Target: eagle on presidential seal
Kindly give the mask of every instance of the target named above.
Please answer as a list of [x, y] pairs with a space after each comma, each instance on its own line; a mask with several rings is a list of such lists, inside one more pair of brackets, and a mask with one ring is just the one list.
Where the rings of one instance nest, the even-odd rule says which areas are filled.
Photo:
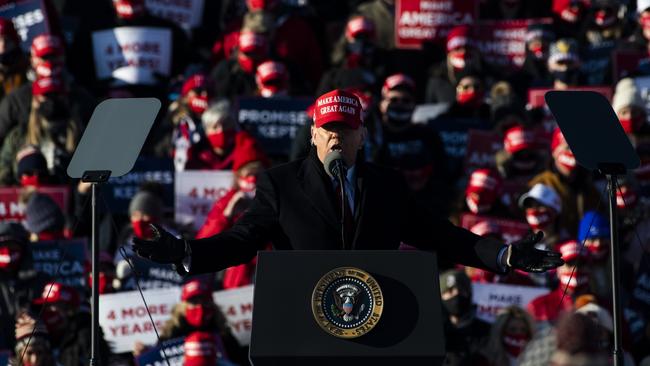
[[332, 314], [336, 315], [346, 322], [354, 321], [359, 319], [359, 314], [362, 313], [365, 308], [365, 304], [362, 303], [357, 310], [355, 315], [354, 311], [358, 296], [361, 290], [356, 286], [352, 284], [343, 284], [337, 288], [332, 294], [334, 302], [331, 306]]

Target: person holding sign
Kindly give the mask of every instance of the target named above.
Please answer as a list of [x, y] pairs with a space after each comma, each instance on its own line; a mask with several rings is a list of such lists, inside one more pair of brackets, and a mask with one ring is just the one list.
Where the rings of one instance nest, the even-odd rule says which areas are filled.
[[[537, 250], [533, 246], [541, 240], [542, 235], [533, 235], [510, 246], [498, 241], [480, 237], [428, 212], [411, 199], [406, 184], [398, 173], [357, 159], [367, 133], [361, 117], [361, 103], [356, 95], [342, 90], [334, 90], [321, 96], [316, 102], [311, 133], [313, 147], [308, 157], [276, 167], [260, 174], [257, 183], [256, 195], [251, 206], [233, 227], [212, 237], [188, 241], [176, 238], [159, 227], [153, 226], [154, 236], [151, 240], [133, 239], [133, 250], [140, 256], [157, 262], [174, 264], [179, 272], [194, 274], [212, 272], [250, 261], [270, 240], [276, 250], [372, 249], [397, 249], [402, 242], [424, 250], [436, 251], [446, 259], [475, 267], [503, 273], [514, 267], [526, 271], [543, 272], [562, 264], [559, 253]], [[337, 183], [327, 173], [331, 168], [323, 163], [332, 153], [341, 154], [340, 164], [349, 168], [341, 178], [348, 182], [344, 190], [352, 220], [345, 221], [345, 241], [336, 207], [339, 196], [335, 195]]]
[[[260, 173], [269, 164], [266, 158], [260, 151], [253, 150], [249, 151], [240, 151], [235, 153], [233, 166], [234, 180], [233, 188], [217, 201], [214, 204], [208, 215], [204, 224], [196, 235], [197, 239], [210, 237], [230, 228], [244, 213], [250, 206], [255, 195], [257, 178]], [[223, 284], [224, 289], [234, 288], [252, 284], [255, 272], [257, 256], [251, 262], [226, 269], [224, 273]]]

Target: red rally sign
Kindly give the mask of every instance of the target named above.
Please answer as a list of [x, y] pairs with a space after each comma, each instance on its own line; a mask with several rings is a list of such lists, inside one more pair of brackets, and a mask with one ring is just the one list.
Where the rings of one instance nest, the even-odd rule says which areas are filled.
[[474, 0], [397, 0], [395, 6], [395, 42], [397, 48], [410, 49], [421, 49], [423, 44], [427, 42], [444, 42], [450, 29], [456, 25], [471, 24], [478, 19], [478, 1]]

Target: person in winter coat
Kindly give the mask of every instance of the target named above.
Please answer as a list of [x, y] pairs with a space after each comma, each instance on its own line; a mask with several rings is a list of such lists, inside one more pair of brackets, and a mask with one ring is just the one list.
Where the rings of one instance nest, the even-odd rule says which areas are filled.
[[425, 102], [430, 103], [450, 103], [456, 100], [457, 94], [455, 88], [459, 83], [462, 77], [471, 74], [479, 76], [485, 76], [490, 74], [487, 65], [480, 56], [480, 52], [472, 43], [474, 35], [471, 26], [457, 26], [450, 31], [447, 37], [446, 46], [447, 51], [445, 60], [431, 68], [429, 77], [426, 88]]
[[[50, 336], [50, 340], [53, 347], [58, 349], [57, 361], [61, 364], [67, 366], [88, 366], [91, 347], [91, 328], [90, 313], [80, 309], [81, 301], [79, 293], [73, 288], [57, 282], [52, 282], [44, 285], [41, 297], [32, 300], [36, 311], [42, 309], [41, 316]], [[107, 364], [111, 351], [103, 336], [101, 327], [98, 336], [99, 349], [98, 350], [100, 364]]]
[[530, 127], [523, 125], [513, 125], [505, 131], [503, 140], [504, 148], [495, 154], [497, 169], [504, 179], [513, 179], [523, 181], [527, 181], [543, 170], [547, 164], [548, 158], [548, 153], [539, 147], [537, 131]]
[[169, 156], [173, 154], [175, 171], [184, 171], [189, 161], [194, 159], [197, 152], [206, 147], [207, 143], [203, 137], [201, 122], [201, 116], [207, 108], [210, 100], [209, 89], [210, 82], [205, 74], [198, 73], [188, 77], [182, 85], [180, 98], [170, 105], [157, 138], [159, 142], [156, 148], [158, 156]]
[[[241, 151], [235, 155], [233, 164], [234, 180], [233, 187], [223, 197], [216, 201], [209, 213], [204, 224], [196, 235], [197, 239], [209, 237], [229, 228], [236, 222], [250, 205], [255, 194], [257, 174], [268, 165], [266, 157], [260, 151]], [[223, 289], [235, 288], [251, 284], [255, 273], [256, 261], [256, 256], [251, 262], [226, 269], [224, 274]]]
[[83, 123], [80, 116], [73, 114], [70, 107], [72, 102], [61, 77], [48, 77], [36, 80], [31, 86], [32, 90], [31, 106], [28, 119], [26, 124], [19, 124], [13, 128], [5, 140], [0, 155], [0, 182], [5, 185], [18, 183], [15, 180], [14, 164], [17, 153], [24, 145], [33, 145], [38, 146], [45, 157], [51, 174], [63, 181], [67, 180], [65, 169], [74, 151], [83, 131]]
[[218, 335], [221, 339], [225, 348], [228, 358], [239, 364], [243, 364], [247, 358], [247, 355], [239, 345], [227, 325], [224, 315], [214, 302], [212, 295], [212, 287], [204, 281], [195, 279], [189, 281], [183, 285], [181, 293], [181, 302], [174, 306], [171, 318], [163, 325], [160, 335], [160, 340], [162, 341], [179, 337], [185, 337], [197, 331], [208, 332]]
[[557, 269], [557, 277], [559, 280], [556, 287], [549, 293], [538, 297], [532, 300], [527, 306], [527, 311], [539, 325], [545, 325], [554, 324], [560, 317], [564, 313], [574, 310], [574, 299], [581, 295], [589, 292], [589, 275], [588, 268], [586, 264], [587, 256], [581, 249], [580, 244], [574, 240], [570, 240], [556, 245], [557, 250], [561, 252], [565, 264]]
[[[7, 325], [12, 324], [21, 311], [29, 309], [31, 301], [39, 295], [48, 278], [43, 274], [35, 271], [32, 256], [29, 247], [29, 234], [21, 224], [13, 222], [1, 222], [0, 227], [0, 324]], [[0, 328], [0, 349], [13, 349], [15, 345], [12, 327], [4, 326]]]
[[[21, 41], [17, 32], [11, 19], [0, 18], [0, 38], [2, 45], [0, 49], [0, 99], [4, 99], [3, 98], [21, 85], [27, 82], [27, 76], [28, 62], [23, 53], [20, 45]], [[7, 132], [0, 131], [0, 142]]]
[[445, 314], [444, 325], [446, 352], [445, 365], [475, 365], [482, 358], [479, 352], [487, 342], [490, 329], [490, 324], [476, 317], [476, 309], [472, 304], [472, 288], [470, 280], [464, 272], [459, 270], [449, 270], [442, 273], [439, 278], [442, 303]]
[[259, 149], [259, 145], [251, 135], [245, 131], [239, 129], [236, 121], [232, 113], [231, 104], [225, 100], [221, 100], [211, 105], [202, 116], [203, 130], [206, 138], [209, 143], [208, 147], [198, 152], [194, 160], [189, 160], [186, 165], [186, 169], [212, 169], [221, 170], [232, 169], [234, 161], [235, 154], [239, 154], [241, 149], [248, 151]]
[[239, 96], [250, 96], [254, 95], [257, 88], [255, 80], [255, 73], [257, 66], [270, 58], [270, 50], [269, 39], [265, 34], [244, 28], [240, 34], [236, 52], [231, 55], [231, 58], [223, 60], [214, 67], [210, 72], [210, 79], [215, 81], [211, 90], [211, 94], [218, 98], [222, 98], [233, 99]]
[[[45, 33], [34, 38], [30, 50], [30, 58], [31, 68], [28, 72], [33, 81], [45, 78], [61, 79], [65, 93], [66, 106], [71, 117], [80, 121], [81, 125], [85, 126], [92, 114], [96, 104], [95, 98], [87, 90], [77, 83], [67, 71], [65, 66], [66, 60], [64, 56], [65, 51], [62, 39], [56, 35]], [[33, 108], [34, 88], [32, 80], [18, 87], [13, 92], [8, 94], [0, 103], [0, 140], [4, 139], [16, 126], [27, 126]]]
[[501, 310], [492, 326], [487, 343], [481, 353], [485, 359], [483, 365], [490, 366], [508, 366], [516, 364], [517, 359], [535, 333], [535, 323], [528, 313], [523, 309], [517, 306], [510, 306]]
[[578, 164], [560, 129], [556, 128], [552, 134], [551, 151], [552, 162], [550, 167], [532, 178], [528, 183], [529, 188], [539, 183], [551, 187], [559, 196], [563, 207], [558, 218], [560, 227], [570, 235], [575, 237], [578, 222], [587, 210], [591, 210], [597, 207], [601, 195], [595, 188], [587, 171]]
[[30, 241], [35, 242], [39, 241], [64, 239], [65, 218], [59, 206], [47, 195], [33, 191], [26, 194], [23, 198], [25, 202], [25, 226], [30, 234]]

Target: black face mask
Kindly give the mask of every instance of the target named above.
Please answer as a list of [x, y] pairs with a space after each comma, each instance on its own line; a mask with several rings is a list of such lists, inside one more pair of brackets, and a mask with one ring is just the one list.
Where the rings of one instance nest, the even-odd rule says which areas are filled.
[[43, 117], [49, 121], [58, 120], [64, 120], [68, 118], [69, 112], [65, 102], [57, 98], [57, 99], [48, 98], [41, 102], [38, 108], [38, 113]]
[[551, 75], [555, 81], [556, 80], [557, 80], [562, 82], [566, 84], [576, 84], [578, 80], [579, 73], [578, 69], [568, 69], [564, 71], [551, 71]]
[[464, 296], [458, 295], [446, 300], [443, 300], [443, 304], [445, 308], [449, 314], [454, 316], [461, 317], [469, 312], [471, 308], [471, 298]]
[[386, 112], [386, 116], [389, 124], [396, 126], [403, 126], [407, 125], [411, 123], [411, 119], [413, 112], [413, 108], [399, 105], [393, 103], [388, 105]]

